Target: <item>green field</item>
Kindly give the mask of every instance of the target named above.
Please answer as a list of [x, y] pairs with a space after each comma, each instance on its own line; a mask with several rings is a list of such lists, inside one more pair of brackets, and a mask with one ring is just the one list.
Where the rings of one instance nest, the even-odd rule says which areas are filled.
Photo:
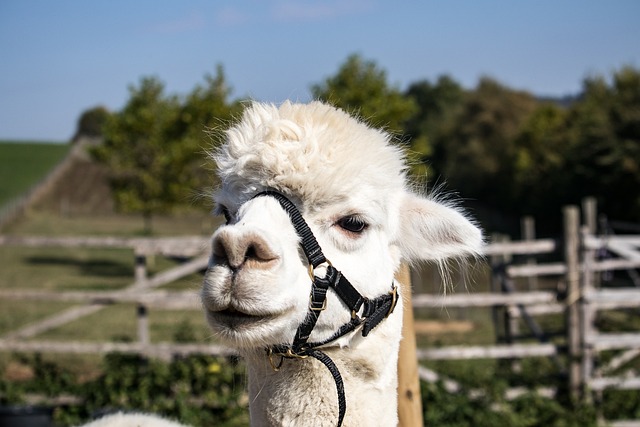
[[39, 142], [0, 141], [0, 207], [11, 200], [19, 196], [36, 184], [63, 159], [70, 149], [70, 144]]

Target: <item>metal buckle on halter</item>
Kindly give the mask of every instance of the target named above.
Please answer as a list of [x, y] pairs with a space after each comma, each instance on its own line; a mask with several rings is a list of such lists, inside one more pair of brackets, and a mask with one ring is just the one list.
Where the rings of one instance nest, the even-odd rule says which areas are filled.
[[[272, 348], [268, 348], [268, 358], [273, 371], [277, 372], [281, 367], [285, 358], [289, 358], [304, 359], [308, 358], [308, 355], [303, 355], [294, 353], [291, 348], [287, 348], [287, 351], [284, 353], [275, 353]], [[273, 359], [273, 356], [280, 356], [280, 361], [277, 365]]]
[[398, 301], [397, 298], [397, 286], [394, 285], [389, 293], [390, 294], [392, 295], [392, 302], [389, 310], [385, 316], [385, 318], [389, 317], [394, 310], [396, 306]]
[[[313, 282], [315, 280], [315, 276], [314, 272], [315, 270], [314, 266], [310, 263], [309, 262], [308, 271], [309, 276]], [[326, 261], [317, 266], [319, 267], [325, 264], [328, 266], [332, 266], [332, 263], [327, 259]]]
[[309, 310], [313, 311], [317, 311], [319, 312], [324, 311], [327, 307], [327, 299], [325, 298], [321, 307], [317, 308], [312, 306], [313, 302], [312, 295], [310, 295], [309, 298], [309, 307], [308, 305]]

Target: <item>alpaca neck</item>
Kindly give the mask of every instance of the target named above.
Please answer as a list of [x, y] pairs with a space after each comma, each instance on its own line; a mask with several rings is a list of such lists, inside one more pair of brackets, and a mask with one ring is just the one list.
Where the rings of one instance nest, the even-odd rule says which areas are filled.
[[[248, 368], [251, 426], [291, 425], [336, 426], [338, 418], [337, 392], [334, 378], [322, 363], [312, 358], [300, 359], [285, 359], [277, 372], [273, 370], [264, 350], [244, 353]], [[373, 333], [366, 338], [355, 338], [349, 348], [328, 348], [323, 350], [336, 364], [344, 381], [347, 409], [343, 426], [358, 425], [379, 425], [392, 426], [397, 424], [397, 353], [400, 337], [391, 343], [381, 335]]]

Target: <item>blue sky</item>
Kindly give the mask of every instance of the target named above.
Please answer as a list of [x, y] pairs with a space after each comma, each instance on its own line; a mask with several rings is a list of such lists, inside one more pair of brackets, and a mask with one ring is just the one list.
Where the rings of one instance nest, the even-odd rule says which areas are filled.
[[310, 99], [309, 87], [334, 74], [350, 53], [357, 53], [375, 62], [387, 72], [389, 82], [404, 90], [411, 83], [448, 74], [468, 89], [475, 86], [480, 76], [488, 75], [513, 88], [526, 90], [541, 95], [560, 96], [579, 92], [584, 78], [598, 73], [607, 76], [624, 65], [640, 66], [640, 1], [634, 0], [406, 0], [266, 0], [172, 1], [150, 0], [0, 0], [0, 139], [68, 140], [73, 134], [80, 112], [99, 104], [114, 110], [121, 108], [128, 97], [127, 86], [138, 83], [141, 76], [157, 76], [166, 84], [167, 92], [184, 95], [222, 63], [235, 98], [247, 97], [277, 103], [287, 99], [306, 101]]

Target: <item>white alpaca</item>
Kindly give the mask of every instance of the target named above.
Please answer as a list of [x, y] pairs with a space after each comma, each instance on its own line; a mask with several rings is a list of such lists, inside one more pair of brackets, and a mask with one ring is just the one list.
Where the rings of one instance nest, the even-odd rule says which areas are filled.
[[[307, 258], [300, 248], [301, 238], [279, 200], [268, 195], [253, 197], [264, 190], [273, 190], [288, 197], [302, 214], [327, 259], [363, 297], [372, 300], [391, 293], [394, 274], [401, 261], [434, 260], [442, 263], [446, 258], [478, 254], [482, 244], [481, 232], [455, 208], [413, 194], [407, 182], [406, 167], [401, 150], [390, 143], [389, 134], [371, 128], [341, 111], [317, 101], [305, 105], [288, 103], [278, 106], [254, 103], [246, 109], [239, 123], [227, 131], [225, 144], [213, 154], [222, 185], [216, 196], [217, 209], [227, 217], [227, 224], [219, 228], [213, 236], [213, 257], [202, 288], [202, 300], [209, 325], [220, 339], [239, 350], [248, 367], [251, 424], [255, 426], [336, 426], [339, 416], [336, 381], [325, 365], [314, 358], [281, 357], [292, 341], [299, 326], [314, 314], [309, 308], [312, 285]], [[401, 335], [402, 313], [401, 302], [364, 338], [360, 327], [319, 347], [336, 366], [343, 379], [347, 405], [343, 426], [397, 425], [397, 356]], [[359, 305], [357, 314], [330, 288], [308, 343], [324, 342], [354, 317], [366, 317]], [[323, 277], [331, 267], [323, 261], [311, 276]]]
[[157, 416], [139, 413], [134, 413], [128, 414], [120, 412], [114, 414], [108, 415], [97, 420], [84, 425], [83, 427], [184, 427], [184, 425], [161, 418]]

